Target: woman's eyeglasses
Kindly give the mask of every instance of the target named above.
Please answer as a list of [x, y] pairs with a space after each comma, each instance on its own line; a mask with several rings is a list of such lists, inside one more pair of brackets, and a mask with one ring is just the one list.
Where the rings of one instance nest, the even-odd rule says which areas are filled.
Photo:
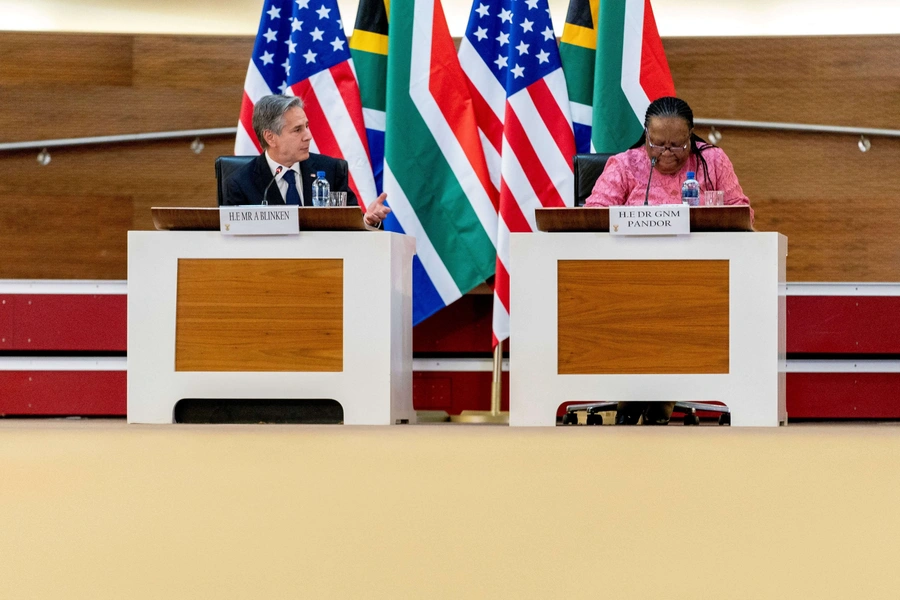
[[651, 151], [660, 155], [668, 151], [675, 155], [680, 155], [688, 149], [690, 145], [690, 137], [682, 146], [673, 146], [655, 145], [650, 141], [649, 136], [645, 129], [645, 134], [648, 145]]

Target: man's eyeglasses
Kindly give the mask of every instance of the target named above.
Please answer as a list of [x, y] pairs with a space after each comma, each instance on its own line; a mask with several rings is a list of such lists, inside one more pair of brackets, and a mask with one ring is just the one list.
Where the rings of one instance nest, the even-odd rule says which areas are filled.
[[671, 152], [674, 155], [680, 155], [688, 149], [690, 145], [690, 138], [682, 146], [672, 146], [656, 145], [651, 142], [645, 130], [645, 133], [647, 143], [651, 151], [660, 155], [667, 151]]

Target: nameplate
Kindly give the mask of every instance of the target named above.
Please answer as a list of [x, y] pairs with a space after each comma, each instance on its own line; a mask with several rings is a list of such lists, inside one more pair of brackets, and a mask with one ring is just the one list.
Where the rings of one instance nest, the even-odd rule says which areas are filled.
[[690, 207], [682, 204], [675, 205], [631, 206], [614, 206], [609, 208], [610, 234], [626, 236], [651, 235], [677, 235], [690, 233]]
[[244, 206], [220, 207], [220, 230], [223, 235], [286, 235], [299, 234], [298, 205], [280, 205], [278, 206]]

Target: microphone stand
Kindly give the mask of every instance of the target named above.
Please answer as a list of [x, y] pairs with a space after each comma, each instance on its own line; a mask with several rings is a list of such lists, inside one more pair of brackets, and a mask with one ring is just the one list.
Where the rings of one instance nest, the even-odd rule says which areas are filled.
[[268, 205], [267, 198], [267, 194], [268, 190], [275, 181], [283, 169], [283, 168], [280, 164], [276, 169], [273, 177], [270, 181], [265, 188], [263, 193], [261, 205], [266, 206]]
[[657, 157], [651, 157], [651, 171], [649, 176], [645, 194], [644, 206], [648, 205], [650, 185], [657, 160]]

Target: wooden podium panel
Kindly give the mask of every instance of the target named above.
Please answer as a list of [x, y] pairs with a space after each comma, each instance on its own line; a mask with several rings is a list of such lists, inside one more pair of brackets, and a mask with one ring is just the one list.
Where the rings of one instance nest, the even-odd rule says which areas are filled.
[[178, 259], [175, 371], [218, 371], [275, 372], [279, 371], [338, 372], [343, 371], [343, 261], [339, 259]]
[[558, 374], [716, 374], [729, 372], [729, 265], [727, 260], [559, 260], [558, 268]]
[[621, 236], [592, 232], [514, 233], [510, 235], [510, 336], [514, 341], [510, 353], [510, 426], [553, 426], [561, 403], [637, 401], [722, 402], [730, 409], [732, 426], [775, 426], [786, 421], [785, 386], [785, 268], [788, 239], [776, 233], [718, 232], [663, 236]]
[[343, 423], [353, 425], [388, 425], [416, 421], [412, 403], [412, 277], [415, 237], [388, 232], [303, 231], [296, 235], [227, 236], [215, 231], [131, 231], [128, 237], [128, 423], [173, 423], [176, 405], [183, 399], [335, 401], [343, 408]]

